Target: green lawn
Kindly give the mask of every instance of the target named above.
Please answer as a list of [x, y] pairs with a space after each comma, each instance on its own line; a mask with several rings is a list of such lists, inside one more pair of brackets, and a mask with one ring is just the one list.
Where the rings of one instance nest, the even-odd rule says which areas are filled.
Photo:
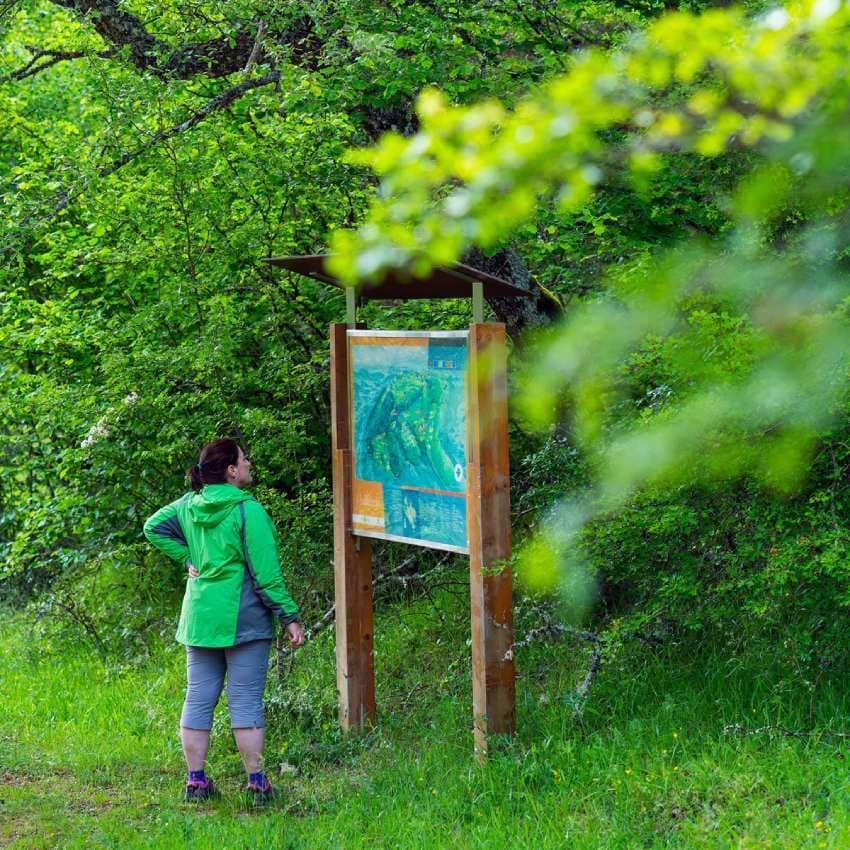
[[[762, 668], [758, 657], [733, 661], [719, 653], [693, 647], [652, 650], [637, 645], [602, 669], [582, 719], [574, 717], [568, 699], [583, 670], [584, 650], [567, 643], [527, 648], [518, 659], [519, 735], [481, 768], [472, 760], [468, 664], [462, 602], [446, 598], [441, 622], [429, 605], [399, 609], [378, 618], [379, 728], [366, 739], [342, 739], [335, 729], [332, 633], [325, 633], [300, 654], [282, 691], [270, 684], [268, 769], [285, 793], [282, 801], [264, 811], [249, 810], [240, 799], [241, 767], [228, 733], [226, 708], [217, 713], [210, 770], [225, 792], [217, 802], [193, 807], [179, 801], [184, 771], [175, 731], [182, 697], [183, 653], [175, 644], [145, 664], [107, 667], [83, 645], [62, 649], [37, 644], [22, 621], [6, 614], [0, 635], [0, 846], [31, 848], [386, 848], [829, 848], [850, 848], [850, 768], [841, 736], [849, 703], [842, 675], [819, 683], [816, 692]], [[743, 735], [723, 730], [729, 723], [752, 729], [769, 724], [817, 732], [802, 739], [767, 733]], [[274, 776], [282, 760], [300, 768], [297, 776]]]

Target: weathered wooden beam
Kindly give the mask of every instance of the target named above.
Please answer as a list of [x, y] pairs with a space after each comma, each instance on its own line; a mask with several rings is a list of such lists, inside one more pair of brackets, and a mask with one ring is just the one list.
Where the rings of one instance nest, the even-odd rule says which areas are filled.
[[332, 324], [330, 330], [331, 352], [331, 400], [333, 477], [337, 679], [339, 698], [339, 721], [343, 731], [360, 731], [374, 723], [376, 718], [373, 637], [372, 562], [370, 541], [356, 536], [351, 531], [353, 476], [351, 442], [347, 324]]
[[507, 561], [510, 557], [510, 515], [505, 327], [495, 323], [480, 323], [470, 326], [469, 418], [468, 533], [469, 538], [472, 641], [473, 712], [476, 756], [482, 760], [486, 755], [488, 734], [514, 734], [516, 728], [514, 663], [511, 649], [513, 638], [512, 573]]

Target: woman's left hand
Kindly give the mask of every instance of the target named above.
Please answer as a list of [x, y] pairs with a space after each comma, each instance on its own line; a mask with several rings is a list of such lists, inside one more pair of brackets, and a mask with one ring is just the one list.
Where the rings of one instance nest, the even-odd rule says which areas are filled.
[[196, 578], [199, 576], [199, 572], [191, 561], [187, 561], [186, 565], [188, 570], [188, 574], [190, 578]]

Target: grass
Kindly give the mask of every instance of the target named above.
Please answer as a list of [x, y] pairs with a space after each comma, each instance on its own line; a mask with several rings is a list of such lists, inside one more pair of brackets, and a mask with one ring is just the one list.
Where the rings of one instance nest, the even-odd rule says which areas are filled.
[[[226, 707], [217, 711], [210, 769], [225, 793], [219, 801], [197, 807], [180, 802], [183, 767], [175, 731], [183, 690], [183, 655], [175, 644], [142, 665], [106, 666], [83, 646], [51, 647], [32, 643], [23, 620], [6, 615], [0, 628], [0, 846], [19, 848], [292, 848], [594, 848], [850, 848], [850, 775], [841, 731], [849, 708], [843, 674], [820, 682], [816, 691], [765, 668], [761, 657], [731, 658], [710, 648], [673, 646], [659, 651], [635, 645], [602, 668], [583, 717], [575, 717], [568, 700], [583, 671], [584, 650], [568, 643], [527, 648], [518, 660], [518, 733], [481, 768], [472, 759], [468, 658], [463, 601], [449, 595], [439, 596], [440, 614], [428, 604], [398, 607], [378, 618], [377, 674], [381, 716], [378, 729], [366, 738], [344, 738], [336, 730], [332, 634], [324, 634], [300, 654], [282, 689], [269, 684], [267, 769], [273, 774], [282, 760], [299, 767], [299, 775], [277, 777], [284, 799], [269, 809], [254, 812], [241, 799], [242, 769], [228, 732]], [[732, 723], [749, 730], [768, 725], [813, 732], [802, 738], [766, 733], [746, 735], [724, 729]]]

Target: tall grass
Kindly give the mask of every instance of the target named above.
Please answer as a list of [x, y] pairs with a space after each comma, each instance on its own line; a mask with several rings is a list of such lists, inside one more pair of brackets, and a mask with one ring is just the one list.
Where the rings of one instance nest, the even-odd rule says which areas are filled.
[[[141, 666], [105, 665], [83, 646], [53, 647], [32, 644], [24, 621], [6, 616], [0, 640], [0, 841], [17, 848], [331, 848], [690, 848], [850, 848], [850, 787], [843, 732], [850, 702], [843, 673], [822, 678], [815, 689], [766, 664], [758, 653], [737, 658], [710, 646], [629, 647], [602, 668], [583, 716], [575, 716], [570, 697], [586, 661], [584, 650], [568, 643], [530, 646], [518, 659], [518, 737], [504, 743], [483, 768], [472, 759], [469, 668], [464, 600], [445, 593], [431, 603], [397, 608], [377, 618], [378, 729], [364, 739], [344, 738], [336, 730], [332, 633], [324, 634], [298, 655], [282, 689], [271, 679], [268, 695], [268, 770], [285, 793], [280, 803], [259, 813], [248, 809], [241, 798], [242, 768], [229, 736], [226, 706], [217, 711], [209, 770], [225, 791], [221, 800], [195, 808], [180, 802], [183, 769], [176, 732], [183, 687], [183, 656], [176, 644]], [[282, 760], [299, 767], [298, 776], [275, 776]]]

